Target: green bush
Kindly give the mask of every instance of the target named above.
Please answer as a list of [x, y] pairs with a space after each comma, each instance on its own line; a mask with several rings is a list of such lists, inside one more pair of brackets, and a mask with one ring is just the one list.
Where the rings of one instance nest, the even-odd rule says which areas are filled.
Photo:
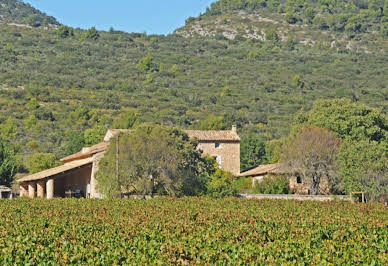
[[289, 181], [287, 177], [283, 176], [271, 176], [271, 175], [263, 178], [260, 182], [256, 183], [254, 188], [254, 192], [258, 194], [290, 194], [291, 192], [289, 185]]
[[218, 198], [226, 197], [231, 196], [235, 196], [237, 195], [237, 191], [232, 182], [234, 177], [232, 174], [221, 169], [217, 169], [214, 174], [211, 175], [207, 184], [207, 192], [211, 197]]

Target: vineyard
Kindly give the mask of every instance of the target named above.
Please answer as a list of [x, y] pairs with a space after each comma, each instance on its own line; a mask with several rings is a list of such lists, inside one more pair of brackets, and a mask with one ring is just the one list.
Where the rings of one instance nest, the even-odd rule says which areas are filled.
[[44, 265], [73, 264], [213, 264], [217, 262], [240, 265], [261, 263], [276, 264], [328, 264], [365, 264], [388, 265], [388, 210], [382, 204], [353, 204], [346, 202], [311, 202], [229, 199], [185, 198], [181, 199], [159, 198], [150, 201], [134, 200], [38, 200], [20, 199], [0, 202], [0, 265], [40, 264]]

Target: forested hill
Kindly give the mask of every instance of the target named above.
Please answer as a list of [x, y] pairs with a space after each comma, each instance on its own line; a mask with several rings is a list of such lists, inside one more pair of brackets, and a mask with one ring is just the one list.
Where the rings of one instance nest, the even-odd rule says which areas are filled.
[[0, 0], [0, 22], [13, 24], [14, 25], [34, 27], [54, 27], [60, 25], [58, 21], [54, 17], [48, 16], [44, 13], [34, 8], [30, 4], [26, 3], [16, 0]]
[[185, 36], [212, 36], [219, 39], [247, 39], [266, 40], [266, 31], [271, 30], [277, 33], [281, 41], [294, 40], [301, 42], [307, 45], [318, 45], [345, 50], [361, 50], [365, 52], [388, 52], [388, 0], [322, 0], [318, 1], [304, 0], [290, 0], [286, 1], [276, 0], [222, 0], [212, 4], [205, 13], [197, 18], [189, 18], [185, 27], [178, 29], [176, 33]]
[[[348, 35], [346, 26], [339, 34], [343, 34], [346, 41], [367, 49], [349, 49], [326, 44], [327, 33], [337, 34], [329, 29], [316, 27], [317, 17], [325, 18], [329, 16], [326, 11], [315, 15], [312, 24], [306, 24], [303, 9], [294, 9], [299, 18], [294, 24], [282, 21], [294, 1], [284, 1], [273, 12], [270, 5], [276, 5], [277, 1], [256, 1], [251, 3], [266, 3], [263, 8], [248, 10], [248, 5], [234, 7], [234, 3], [249, 3], [245, 1], [223, 1], [215, 3], [203, 16], [188, 20], [187, 25], [175, 34], [164, 36], [120, 32], [113, 29], [107, 32], [98, 31], [94, 28], [82, 30], [61, 26], [57, 29], [29, 28], [14, 26], [2, 23], [0, 27], [0, 134], [19, 148], [19, 153], [26, 156], [39, 152], [51, 152], [60, 157], [79, 150], [82, 146], [97, 143], [108, 127], [121, 127], [131, 125], [133, 120], [174, 125], [184, 128], [203, 128], [201, 121], [210, 118], [210, 126], [215, 120], [218, 128], [229, 128], [236, 123], [243, 138], [248, 135], [261, 137], [265, 141], [279, 138], [287, 134], [293, 117], [302, 108], [309, 109], [315, 100], [323, 98], [347, 98], [380, 108], [386, 113], [388, 109], [388, 64], [386, 52], [387, 41], [382, 29], [386, 16], [377, 16], [375, 24], [368, 22], [365, 31]], [[264, 38], [251, 38], [239, 33], [235, 38], [226, 38], [224, 33], [212, 35], [182, 34], [184, 30], [195, 26], [217, 27], [224, 22], [238, 28], [247, 25], [260, 25]], [[306, 43], [298, 38], [298, 34], [311, 35], [316, 42]], [[129, 114], [132, 120], [123, 124], [113, 120], [123, 118], [124, 114]], [[284, 30], [278, 30], [280, 26], [295, 34], [283, 38]], [[257, 18], [248, 20], [240, 16], [241, 12]], [[24, 14], [21, 19], [37, 14], [32, 8], [30, 13]], [[362, 14], [369, 9], [359, 7], [356, 12]], [[322, 10], [317, 4], [313, 4], [313, 11]], [[331, 1], [335, 6], [344, 1]], [[14, 7], [9, 14], [17, 14]]]

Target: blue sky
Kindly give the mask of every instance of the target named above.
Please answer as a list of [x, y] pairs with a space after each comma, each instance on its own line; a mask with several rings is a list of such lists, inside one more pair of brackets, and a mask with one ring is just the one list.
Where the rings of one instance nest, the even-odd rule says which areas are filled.
[[201, 13], [205, 12], [206, 8], [216, 0], [112, 0], [108, 1], [98, 0], [23, 0], [36, 8], [56, 18], [59, 22], [69, 26], [86, 29], [94, 26], [100, 30], [108, 30], [111, 26], [116, 29], [128, 32], [146, 32], [149, 34], [167, 34], [171, 33], [176, 29], [184, 25], [186, 19], [191, 16], [197, 16]]

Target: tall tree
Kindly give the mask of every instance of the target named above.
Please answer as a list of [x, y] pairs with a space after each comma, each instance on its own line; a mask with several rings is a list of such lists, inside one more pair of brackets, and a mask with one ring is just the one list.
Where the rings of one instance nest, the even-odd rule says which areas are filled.
[[196, 143], [190, 140], [186, 134], [176, 129], [152, 125], [141, 125], [132, 132], [119, 135], [112, 139], [108, 149], [104, 157], [101, 161], [97, 177], [99, 190], [105, 195], [109, 197], [115, 197], [119, 196], [123, 193], [139, 193], [143, 195], [151, 195], [156, 192], [174, 196], [184, 194], [195, 194], [202, 189], [206, 189], [206, 180], [207, 170], [211, 168], [206, 160], [201, 157], [201, 153], [196, 150]]
[[266, 149], [265, 144], [263, 140], [256, 136], [251, 136], [243, 138], [242, 137], [241, 146], [241, 168], [242, 170], [246, 170], [250, 168], [266, 162]]
[[301, 129], [297, 135], [291, 136], [289, 144], [284, 146], [283, 151], [283, 160], [291, 171], [302, 175], [304, 179], [310, 186], [310, 193], [314, 195], [320, 194], [319, 187], [323, 178], [327, 178], [330, 184], [337, 184], [334, 181], [336, 174], [334, 166], [335, 155], [339, 146], [340, 141], [332, 131], [310, 126]]
[[4, 141], [5, 140], [0, 139], [0, 185], [10, 186], [11, 185], [18, 168], [18, 164], [13, 151], [9, 144]]

